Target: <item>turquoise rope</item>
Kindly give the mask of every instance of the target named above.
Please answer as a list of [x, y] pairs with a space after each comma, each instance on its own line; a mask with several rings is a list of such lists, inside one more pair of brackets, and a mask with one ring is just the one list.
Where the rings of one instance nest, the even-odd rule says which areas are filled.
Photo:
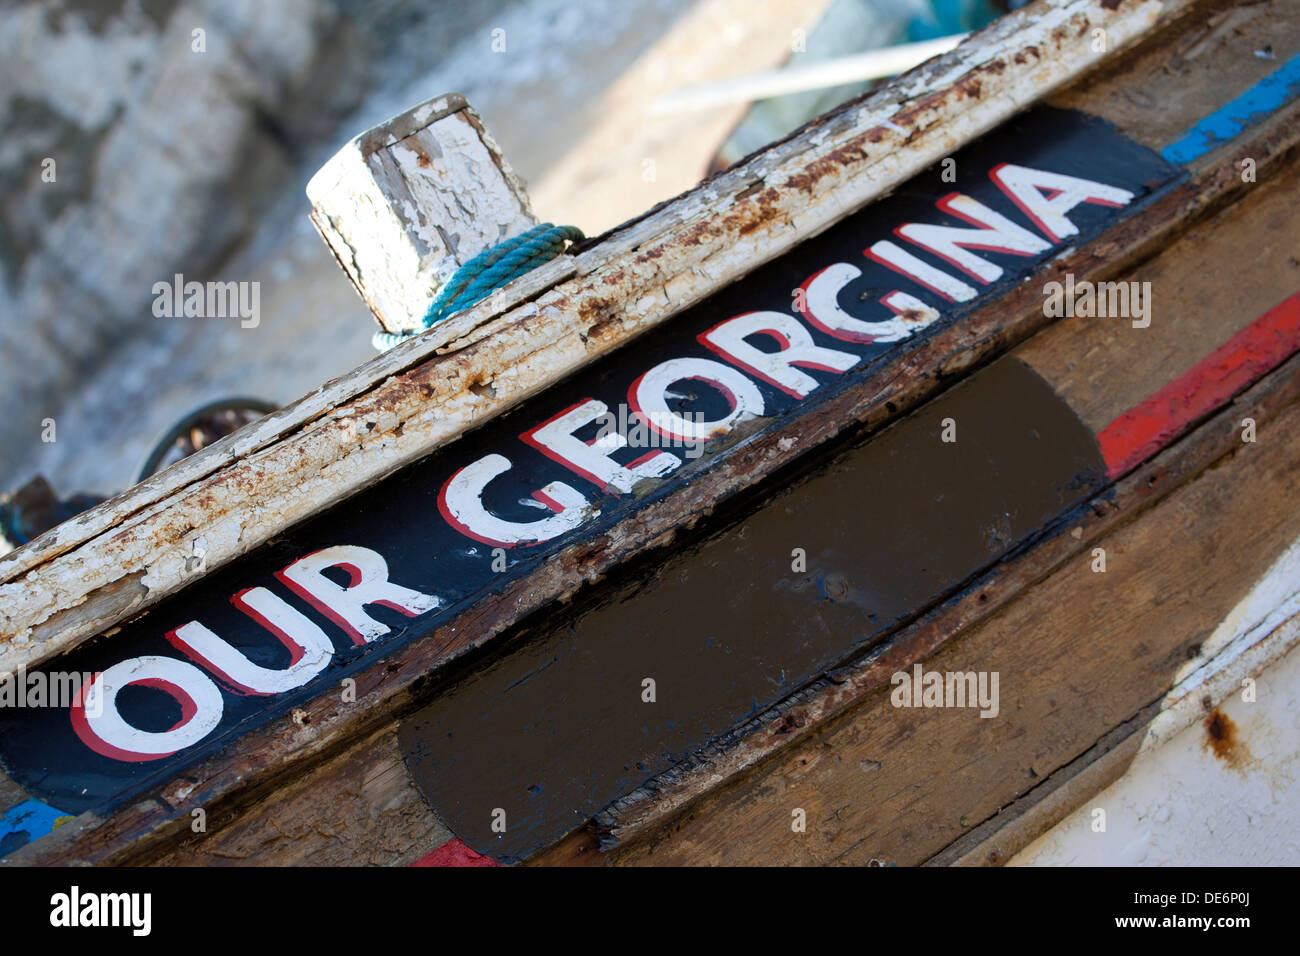
[[374, 333], [373, 344], [377, 350], [384, 351], [456, 313], [471, 307], [497, 289], [562, 254], [568, 241], [577, 242], [585, 237], [577, 227], [543, 223], [522, 234], [503, 241], [476, 256], [458, 269], [432, 302], [421, 321], [421, 329], [396, 333], [381, 331]]

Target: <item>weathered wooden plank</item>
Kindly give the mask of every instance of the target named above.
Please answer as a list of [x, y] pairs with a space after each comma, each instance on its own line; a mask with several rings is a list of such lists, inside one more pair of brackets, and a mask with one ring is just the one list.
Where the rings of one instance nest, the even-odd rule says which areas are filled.
[[[57, 745], [40, 734], [31, 734], [27, 729], [5, 734], [6, 759], [14, 761], [20, 751], [27, 754], [19, 762], [28, 766], [31, 784], [42, 792], [50, 794], [47, 799], [65, 808], [83, 809], [89, 806], [97, 806], [108, 797], [117, 798], [117, 791], [102, 792], [102, 786], [107, 782], [121, 777], [126, 770], [131, 771], [126, 776], [127, 789], [136, 792], [161, 783], [160, 770], [152, 766], [135, 766], [127, 768], [112, 762], [99, 761], [94, 778], [97, 782], [93, 793], [80, 784], [70, 791], [65, 783], [78, 779], [84, 770], [70, 764], [56, 766], [56, 762], [73, 757], [94, 759], [94, 755], [87, 752], [84, 733], [80, 743], [73, 739]], [[292, 545], [300, 551], [315, 551], [321, 547], [337, 543], [340, 534], [349, 541], [367, 541], [371, 538], [368, 529], [374, 520], [365, 515], [379, 513], [385, 508], [398, 506], [394, 503], [404, 495], [416, 494], [417, 499], [397, 509], [406, 512], [412, 512], [412, 506], [418, 511], [428, 492], [418, 492], [421, 487], [435, 488], [442, 479], [440, 475], [411, 478], [408, 474], [408, 480], [400, 486], [409, 489], [395, 496], [390, 493], [385, 495], [381, 505], [352, 504], [347, 511], [323, 517], [318, 523], [326, 537], [313, 543]], [[455, 618], [449, 618], [433, 636], [442, 642], [438, 649], [443, 662], [486, 638], [481, 629], [466, 629], [460, 626]], [[1069, 139], [1064, 131], [1077, 127], [1080, 120], [1067, 120], [1064, 116], [1053, 119], [1045, 117], [1041, 120], [1060, 132], [1060, 137], [1043, 137], [1040, 149], [1055, 149], [1050, 166], [1065, 162], [1067, 168], [1075, 168], [1069, 164], [1081, 162], [1077, 156], [1071, 157], [1073, 147], [1065, 145]], [[1107, 151], [1108, 160], [1120, 164], [1117, 169], [1128, 169], [1122, 181], [1134, 189], [1140, 182], [1150, 182], [1149, 177], [1158, 170], [1147, 161], [1138, 161], [1135, 153], [1126, 159], [1120, 159], [1133, 151], [1123, 149], [1122, 144], [1114, 144]], [[232, 727], [244, 727], [253, 722], [250, 717], [255, 716], [261, 698], [242, 696], [227, 698], [225, 708], [230, 714], [220, 719]], [[180, 625], [180, 620], [169, 624], [151, 619], [128, 628], [139, 637], [142, 632], [151, 655], [160, 652], [169, 656], [172, 652], [160, 638], [163, 631]], [[856, 256], [862, 241], [857, 224], [849, 223], [839, 237], [828, 236], [822, 244], [833, 243], [823, 254], [831, 256], [845, 255]], [[97, 672], [109, 670], [123, 659], [124, 650], [120, 646], [127, 636], [123, 635], [115, 638], [111, 644], [102, 645], [95, 660], [83, 662], [86, 669]], [[794, 436], [787, 442], [777, 441], [772, 458], [766, 463], [767, 467], [776, 467], [800, 438], [807, 438], [810, 415], [797, 424], [792, 422], [781, 429]], [[807, 262], [791, 260], [789, 278], [776, 283], [777, 304], [784, 305], [785, 290], [803, 280], [815, 266]], [[746, 439], [749, 444], [735, 444], [723, 447], [726, 459], [735, 461], [742, 470], [749, 467], [748, 452], [759, 439], [761, 430], [749, 429]], [[385, 707], [398, 704], [406, 691], [396, 678], [390, 678], [395, 666], [391, 664], [384, 668], [385, 685], [381, 697]], [[1004, 151], [998, 146], [997, 140], [981, 147], [988, 159], [969, 159], [976, 166], [1002, 160]], [[52, 720], [42, 720], [50, 734], [67, 738], [71, 733], [68, 722], [53, 714]], [[224, 598], [226, 593], [223, 589], [234, 585], [224, 585], [227, 576], [213, 579], [199, 588], [205, 593], [214, 592], [208, 596]], [[737, 287], [730, 293], [737, 302], [726, 307], [730, 312], [743, 311], [743, 300], [751, 293], [746, 285]], [[662, 511], [665, 518], [672, 518], [674, 526], [688, 520], [692, 509], [688, 507]], [[845, 376], [837, 387], [818, 394], [827, 396], [827, 400], [837, 400], [856, 376]], [[295, 721], [299, 726], [290, 731], [301, 741], [300, 730], [311, 724], [310, 734], [327, 732], [311, 721], [305, 710], [304, 719]], [[462, 540], [458, 546], [452, 543], [450, 548], [438, 547], [433, 551], [449, 556], [462, 553], [462, 558], [454, 559], [466, 563], [463, 554], [465, 544]], [[228, 609], [222, 622], [219, 626], [221, 633], [229, 638], [231, 627], [241, 620], [237, 614], [232, 621]], [[516, 599], [506, 603], [505, 607], [514, 620], [528, 608]], [[335, 714], [339, 708], [333, 694], [327, 691], [318, 704]], [[486, 565], [486, 558], [480, 558], [475, 564], [472, 560], [465, 570], [481, 577]], [[210, 753], [223, 741], [215, 738], [203, 745], [204, 749], [188, 756], [191, 760], [205, 752]], [[873, 212], [875, 217], [886, 216], [881, 225], [886, 228], [895, 221], [883, 206]], [[1083, 130], [1093, 142], [1103, 130], [1085, 122]], [[639, 536], [648, 532], [638, 515], [634, 520], [629, 513], [629, 520]], [[836, 430], [846, 427], [843, 420], [822, 418], [826, 428]], [[425, 593], [444, 593], [438, 581], [430, 580], [434, 587], [426, 583], [420, 583]], [[712, 313], [707, 311], [698, 317], [704, 329], [715, 322]], [[424, 531], [416, 549], [421, 553], [428, 553], [430, 544]], [[700, 462], [713, 467], [699, 473], [705, 475], [718, 475], [717, 461]], [[355, 709], [366, 712], [377, 703], [363, 698]], [[184, 616], [193, 616], [192, 598], [178, 611]], [[544, 600], [544, 595], [532, 589], [528, 594], [528, 601], [535, 602]], [[348, 713], [349, 720], [369, 720], [371, 715], [364, 713]], [[618, 506], [624, 509], [639, 507], [641, 503], [634, 496], [628, 504]], [[1016, 273], [1012, 273], [1002, 284], [1001, 288], [1013, 287]], [[691, 328], [681, 332], [694, 345], [695, 329]], [[775, 428], [780, 419], [760, 423], [762, 428]], [[965, 367], [970, 361], [970, 354], [962, 354], [960, 367]], [[409, 576], [414, 566], [404, 561], [408, 566], [404, 579], [415, 584]], [[187, 796], [195, 792], [191, 783], [182, 787]], [[538, 568], [549, 573], [555, 569], [549, 562]], [[577, 382], [573, 387], [582, 391], [591, 386]], [[512, 436], [519, 426], [504, 426]], [[777, 399], [769, 396], [768, 401], [777, 401], [777, 409], [784, 408]], [[605, 372], [596, 372], [597, 379], [604, 381]], [[259, 752], [255, 758], [261, 762], [267, 755]], [[208, 620], [215, 620], [208, 615], [215, 612], [205, 611], [203, 617]], [[870, 285], [877, 280], [864, 277], [863, 281]], [[273, 554], [268, 559], [279, 563], [280, 558]], [[254, 633], [252, 646], [257, 646], [258, 636]], [[428, 467], [439, 469], [439, 462], [433, 462]], [[242, 625], [247, 630], [252, 626], [245, 620]], [[142, 650], [138, 647], [129, 654], [139, 654]], [[669, 336], [680, 334], [669, 329]], [[617, 400], [617, 396], [607, 396], [608, 400]], [[839, 249], [840, 242], [846, 246], [844, 250]], [[476, 554], [476, 549], [471, 548], [469, 554]], [[356, 672], [354, 667], [343, 673]], [[497, 625], [505, 626], [509, 619]], [[611, 510], [615, 507], [612, 502], [608, 506]], [[299, 694], [296, 699], [303, 699], [303, 694]], [[447, 641], [447, 636], [453, 636], [453, 640]], [[436, 620], [425, 627], [434, 626]], [[909, 199], [904, 204], [916, 202]], [[787, 324], [796, 320], [786, 319]], [[201, 674], [193, 673], [202, 680]], [[619, 394], [616, 384], [613, 389]], [[760, 288], [764, 280], [760, 277]], [[115, 654], [116, 661], [110, 660]], [[504, 596], [510, 597], [508, 590]]]
[[[1293, 558], [1297, 552], [1298, 540], [1240, 604], [1234, 607], [1194, 658], [1181, 669], [1190, 672], [1157, 703], [1150, 705], [1098, 742], [1094, 748], [932, 858], [925, 865], [993, 865], [1012, 861], [1015, 854], [1125, 774], [1144, 753], [1155, 750], [1193, 723], [1203, 723], [1207, 749], [1213, 749], [1222, 717], [1219, 706], [1242, 690], [1247, 678], [1254, 678], [1277, 664], [1300, 643], [1300, 582], [1295, 578]], [[1221, 635], [1227, 642], [1211, 647]], [[1290, 594], [1276, 605], [1276, 595]]]
[[7, 810], [26, 799], [26, 794], [0, 769], [0, 812]]
[[[486, 324], [439, 359], [430, 357], [449, 331], [402, 347], [212, 452], [175, 475], [100, 508], [0, 561], [5, 636], [0, 667], [11, 670], [44, 660], [188, 583], [190, 559], [201, 539], [209, 568], [216, 568], [328, 503], [350, 494], [623, 343], [842, 217], [969, 139], [1100, 62], [1106, 56], [1090, 42], [1089, 30], [1105, 29], [1112, 53], [1187, 8], [1185, 0], [1114, 4], [1079, 0], [1041, 0], [851, 108], [833, 116], [602, 242], [577, 262], [579, 277]], [[141, 574], [148, 593], [134, 608], [113, 599], [85, 618], [65, 617], [57, 631], [37, 630], [43, 622], [128, 574]], [[491, 303], [471, 312], [465, 323], [474, 326], [493, 314]], [[235, 447], [251, 449], [232, 461]]]
[[228, 807], [205, 818], [205, 832], [185, 834], [175, 847], [151, 862], [158, 865], [233, 865], [274, 861], [276, 865], [409, 865], [434, 846], [444, 844], [453, 835], [426, 807], [404, 769], [394, 731], [386, 729], [356, 742], [351, 749], [324, 765], [320, 772], [288, 783], [249, 806]]
[[[1186, 116], [1204, 116], [1231, 100], [1238, 92], [1260, 81], [1300, 52], [1300, 8], [1290, 0], [1257, 0], [1223, 5], [1199, 5], [1165, 30], [1130, 49], [1107, 70], [1095, 71], [1050, 98], [1051, 104], [1105, 116], [1128, 136], [1157, 150], [1176, 141], [1187, 130]], [[1218, 156], [1212, 152], [1190, 163], [1197, 170]], [[1248, 152], [1232, 149], [1241, 158], [1248, 158]]]
[[[1184, 275], [1169, 274], [1169, 283], [1161, 282], [1161, 294], [1186, 286], [1187, 302], [1210, 300], [1196, 294], [1197, 283], [1218, 282], [1221, 276], [1204, 268], [1204, 263], [1219, 260], [1242, 236], [1258, 234], [1260, 214], [1268, 214], [1273, 199], [1264, 186], [1261, 191], [1216, 221], [1218, 244], [1206, 245], [1203, 237], [1195, 234], [1177, 243], [1153, 262], [1143, 265], [1142, 271], [1165, 275], [1165, 261], [1180, 263]], [[1099, 320], [1079, 318], [1062, 324], [1032, 340], [1030, 345], [1039, 354], [1050, 354], [1050, 350], [1038, 348], [1038, 341], [1053, 335], [1073, 349], [1088, 341], [1074, 332], [1075, 325], [1091, 331], [1093, 347], [1080, 350], [1095, 353], [1094, 357], [1112, 366], [1131, 345], [1117, 346], [1111, 328]], [[1175, 323], [1182, 333], [1207, 347], [1207, 341], [1227, 331], [1214, 309], [1189, 310]], [[1165, 363], [1146, 366], [1142, 380], [1146, 389], [1151, 390], [1185, 370], [1177, 351], [1159, 350], [1165, 357]], [[1266, 269], [1260, 275], [1272, 277], [1272, 295], [1288, 277], [1285, 269]], [[1279, 242], [1267, 246], [1278, 261], [1267, 263], [1276, 266], [1286, 262], [1290, 251]], [[1090, 539], [1063, 542], [1076, 552], [1084, 550]], [[1077, 401], [1087, 396], [1087, 390], [1081, 386], [1070, 394]], [[1110, 387], [1105, 381], [1091, 383], [1092, 388], [1103, 391]], [[1134, 336], [1145, 335], [1153, 329], [1131, 331]], [[1169, 481], [1158, 482], [1160, 489], [1169, 487]], [[321, 786], [330, 787], [326, 773]], [[989, 590], [983, 589], [980, 596], [987, 597]], [[984, 601], [984, 612], [991, 607]]]
[[1191, 368], [1205, 356], [1207, 343], [1224, 343], [1300, 285], [1300, 200], [1293, 167], [1249, 189], [1238, 203], [1200, 222], [1152, 261], [1129, 273], [1125, 281], [1148, 283], [1154, 314], [1150, 327], [1135, 330], [1129, 324], [1085, 317], [1067, 318], [1025, 344], [1016, 352], [1047, 379], [1097, 433], [1164, 384]]
[[[1003, 719], [983, 723], [968, 711], [892, 708], [887, 683], [894, 661], [880, 668], [878, 688], [852, 713], [785, 749], [734, 788], [708, 798], [665, 832], [648, 833], [619, 863], [810, 863], [923, 862], [1081, 754], [1114, 727], [1159, 700], [1205, 635], [1225, 616], [1278, 554], [1300, 533], [1300, 516], [1285, 505], [1297, 492], [1300, 450], [1287, 438], [1300, 424], [1295, 398], [1296, 362], [1279, 374], [1290, 379], [1292, 403], [1268, 425], [1273, 439], [1245, 449], [1156, 505], [1148, 517], [1120, 525], [1094, 541], [1111, 556], [1106, 574], [1093, 574], [1086, 556], [1064, 563], [1054, 575], [925, 662], [929, 671], [997, 670], [1002, 674]], [[791, 833], [791, 811], [798, 806], [807, 812], [808, 832]], [[1245, 404], [1217, 424], [1222, 434], [1251, 406]], [[1215, 564], [1206, 566], [1207, 541], [1214, 544]]]

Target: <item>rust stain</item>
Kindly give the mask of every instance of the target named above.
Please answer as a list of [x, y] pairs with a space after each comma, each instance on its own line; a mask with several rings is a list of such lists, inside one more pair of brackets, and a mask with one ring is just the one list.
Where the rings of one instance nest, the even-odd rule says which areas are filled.
[[1238, 726], [1224, 713], [1216, 708], [1204, 720], [1205, 738], [1202, 743], [1202, 747], [1216, 758], [1232, 769], [1243, 774], [1253, 759], [1248, 746], [1242, 738]]
[[[713, 225], [710, 220], [703, 220], [693, 224], [678, 234], [673, 241], [684, 247], [701, 244], [706, 234], [711, 234]], [[644, 252], [638, 261], [645, 261]]]
[[594, 342], [598, 345], [606, 342], [617, 341], [622, 327], [619, 313], [615, 312], [600, 319], [589, 327], [586, 334], [586, 339], [589, 343]]
[[569, 567], [575, 568], [587, 563], [596, 556], [606, 552], [613, 543], [608, 535], [603, 535], [596, 539], [578, 544], [561, 556], [562, 563]]
[[935, 118], [943, 115], [955, 101], [965, 98], [976, 100], [982, 99], [982, 77], [997, 77], [1006, 71], [1007, 65], [1006, 59], [1000, 57], [970, 71], [954, 84], [912, 100], [893, 117], [893, 125], [910, 129], [909, 140], [932, 123]]
[[771, 736], [782, 736], [805, 726], [807, 722], [806, 715], [799, 711], [791, 711], [786, 713], [773, 723], [769, 730]]
[[[875, 137], [870, 141], [877, 142], [883, 133], [877, 128], [855, 136], [842, 145], [831, 151], [824, 156], [805, 165], [802, 170], [788, 177], [783, 185], [784, 189], [811, 193], [815, 185], [824, 178], [842, 171], [844, 167], [859, 163], [869, 157], [864, 145], [870, 137]], [[764, 214], [763, 219], [769, 218]]]
[[973, 99], [977, 99], [981, 96], [982, 82], [977, 74], [972, 73], [962, 77], [954, 84], [953, 89]]
[[591, 297], [578, 302], [577, 314], [581, 322], [588, 325], [588, 335], [594, 334], [599, 326], [617, 316], [620, 310], [621, 302], [615, 298]]

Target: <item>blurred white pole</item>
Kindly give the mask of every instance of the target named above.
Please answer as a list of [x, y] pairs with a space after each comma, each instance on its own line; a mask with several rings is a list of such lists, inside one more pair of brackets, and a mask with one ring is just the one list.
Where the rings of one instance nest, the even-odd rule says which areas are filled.
[[663, 115], [683, 111], [718, 107], [896, 75], [954, 48], [970, 34], [959, 34], [926, 41], [881, 48], [863, 53], [784, 69], [759, 73], [719, 83], [677, 90], [653, 102], [649, 109], [651, 115]]

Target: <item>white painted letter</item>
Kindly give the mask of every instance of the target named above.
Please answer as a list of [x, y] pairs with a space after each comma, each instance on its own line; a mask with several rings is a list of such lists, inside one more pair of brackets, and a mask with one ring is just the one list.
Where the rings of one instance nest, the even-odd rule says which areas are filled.
[[489, 545], [510, 548], [519, 545], [533, 545], [559, 536], [577, 527], [589, 513], [594, 513], [583, 496], [570, 486], [556, 481], [533, 493], [533, 498], [554, 513], [544, 518], [525, 522], [502, 519], [487, 510], [482, 499], [483, 491], [492, 480], [510, 470], [512, 465], [509, 459], [499, 454], [489, 454], [453, 474], [443, 486], [439, 494], [439, 509], [448, 522], [461, 533], [475, 540]]
[[989, 172], [991, 179], [1035, 224], [1052, 241], [1059, 242], [1065, 237], [1076, 234], [1079, 230], [1065, 215], [1082, 202], [1114, 207], [1126, 205], [1135, 197], [1133, 193], [1097, 182], [1009, 164], [1001, 164]]
[[[117, 760], [139, 762], [167, 757], [200, 741], [219, 725], [223, 712], [223, 703], [219, 686], [193, 664], [161, 656], [142, 656], [121, 662], [98, 674], [85, 686], [71, 710], [73, 727], [81, 740], [94, 751]], [[128, 724], [117, 709], [116, 698], [121, 689], [131, 685], [142, 685], [164, 691], [174, 698], [181, 708], [181, 719], [176, 725], [163, 732], [147, 732]]]
[[275, 636], [291, 654], [289, 666], [282, 669], [268, 668], [252, 663], [245, 654], [198, 622], [191, 622], [166, 635], [170, 643], [193, 660], [205, 667], [238, 693], [256, 695], [274, 695], [302, 686], [327, 666], [334, 652], [332, 644], [320, 627], [266, 588], [257, 587], [240, 592], [230, 599], [233, 604]]
[[[818, 387], [818, 381], [795, 366], [842, 373], [858, 363], [859, 357], [850, 353], [817, 346], [806, 328], [792, 316], [773, 311], [758, 311], [735, 316], [700, 334], [699, 341], [714, 352], [758, 378], [797, 398], [802, 398]], [[779, 347], [776, 351], [764, 351], [749, 343], [747, 338], [760, 334], [765, 335], [776, 341]]]
[[[365, 611], [365, 605], [380, 604], [413, 618], [439, 606], [439, 599], [389, 582], [387, 565], [382, 556], [373, 550], [354, 546], [336, 546], [318, 551], [292, 563], [275, 574], [283, 583], [341, 627], [358, 644], [368, 643], [388, 633], [391, 629], [370, 617]], [[322, 574], [327, 568], [345, 569], [352, 579], [345, 588]]]
[[896, 233], [908, 241], [928, 250], [979, 281], [988, 284], [1001, 277], [1004, 270], [995, 264], [968, 251], [972, 248], [1028, 256], [1034, 256], [1049, 249], [1050, 245], [1038, 236], [970, 197], [953, 192], [936, 203], [940, 209], [970, 224], [975, 228], [909, 223], [897, 228]]
[[950, 301], [964, 302], [974, 298], [977, 293], [976, 289], [953, 276], [927, 263], [890, 241], [878, 241], [865, 251], [866, 256], [911, 279]]
[[940, 313], [914, 297], [897, 290], [887, 294], [880, 300], [893, 314], [892, 318], [882, 321], [867, 321], [855, 318], [842, 309], [838, 302], [839, 293], [846, 285], [861, 274], [861, 269], [846, 263], [835, 263], [810, 277], [801, 288], [804, 292], [801, 313], [813, 326], [828, 334], [845, 341], [861, 343], [889, 343], [899, 341], [926, 327], [940, 317]]
[[[765, 408], [761, 392], [747, 377], [727, 365], [708, 359], [682, 358], [668, 360], [653, 367], [634, 382], [629, 390], [629, 405], [637, 417], [662, 437], [683, 442], [702, 442], [726, 433], [740, 421], [762, 415]], [[666, 402], [669, 387], [681, 381], [699, 381], [707, 384], [724, 394], [731, 408], [723, 418], [710, 422], [687, 418], [671, 410]]]
[[590, 399], [565, 411], [519, 436], [522, 440], [604, 490], [612, 489], [624, 493], [630, 492], [634, 484], [642, 479], [662, 477], [681, 466], [681, 459], [667, 452], [648, 452], [626, 466], [619, 464], [610, 457], [610, 453], [628, 445], [627, 438], [616, 429], [604, 428], [598, 436], [589, 443], [572, 434], [580, 428], [603, 418], [610, 418], [607, 406], [598, 400]]

